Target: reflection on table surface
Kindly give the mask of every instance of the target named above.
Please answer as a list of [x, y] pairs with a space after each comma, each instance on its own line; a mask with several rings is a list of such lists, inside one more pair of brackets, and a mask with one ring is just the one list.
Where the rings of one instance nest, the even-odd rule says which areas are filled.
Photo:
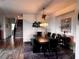
[[48, 42], [48, 39], [42, 37], [37, 40], [41, 43]]

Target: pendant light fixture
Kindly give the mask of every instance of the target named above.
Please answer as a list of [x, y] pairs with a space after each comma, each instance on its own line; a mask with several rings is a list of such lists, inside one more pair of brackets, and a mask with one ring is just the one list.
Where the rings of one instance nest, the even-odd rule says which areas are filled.
[[40, 23], [40, 27], [44, 27], [44, 28], [48, 26], [48, 24], [46, 20], [46, 16], [48, 16], [44, 13], [44, 9], [46, 8], [43, 8], [42, 20]]
[[37, 16], [35, 14], [35, 20], [32, 25], [32, 27], [36, 27], [36, 28], [40, 27], [40, 22], [37, 21]]
[[46, 16], [47, 16], [44, 12], [45, 7], [44, 9], [43, 7], [43, 13], [41, 17], [43, 19], [41, 21], [37, 21], [37, 17], [35, 17], [35, 21], [33, 23], [32, 27], [37, 27], [35, 28], [41, 27], [45, 28], [49, 25], [48, 24], [46, 20]]

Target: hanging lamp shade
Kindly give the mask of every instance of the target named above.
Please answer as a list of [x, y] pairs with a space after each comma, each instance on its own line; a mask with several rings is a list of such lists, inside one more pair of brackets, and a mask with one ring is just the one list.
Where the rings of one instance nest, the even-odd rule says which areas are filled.
[[43, 13], [45, 12], [43, 10], [42, 19], [42, 20], [40, 24], [40, 27], [42, 27], [46, 28], [48, 25], [48, 24], [45, 18], [46, 18], [47, 15]]
[[45, 19], [46, 18], [46, 14], [43, 14], [42, 17], [43, 18]]
[[32, 26], [33, 27], [38, 27], [36, 28], [40, 27], [40, 22], [35, 21]]
[[[43, 19], [40, 21], [34, 21], [34, 22], [32, 26], [33, 27], [37, 27], [35, 28], [42, 27], [46, 28], [48, 25], [48, 23], [45, 18], [46, 18], [46, 16], [48, 15], [44, 14], [44, 9], [46, 8], [43, 8], [43, 13], [41, 17]], [[36, 18], [37, 20], [37, 17]]]

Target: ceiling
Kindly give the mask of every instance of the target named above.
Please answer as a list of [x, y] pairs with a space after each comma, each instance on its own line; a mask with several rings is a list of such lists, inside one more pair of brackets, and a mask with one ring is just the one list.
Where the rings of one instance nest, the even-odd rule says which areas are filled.
[[48, 13], [53, 13], [66, 7], [75, 3], [76, 3], [76, 0], [0, 0], [0, 11], [6, 13], [22, 13], [35, 14], [41, 12], [43, 7], [45, 7], [45, 12]]

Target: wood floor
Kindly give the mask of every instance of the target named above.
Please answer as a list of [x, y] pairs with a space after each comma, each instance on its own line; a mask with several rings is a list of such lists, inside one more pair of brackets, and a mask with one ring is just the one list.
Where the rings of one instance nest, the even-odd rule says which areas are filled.
[[23, 48], [15, 48], [13, 49], [0, 49], [0, 59], [23, 59], [23, 51], [21, 49]]
[[[16, 39], [16, 44], [13, 45], [13, 43], [12, 45], [10, 40], [9, 40], [5, 42], [1, 45], [0, 46], [0, 59], [56, 59], [55, 56], [51, 55], [46, 54], [48, 55], [46, 57], [42, 54], [44, 53], [33, 53], [32, 48], [33, 47], [29, 44], [26, 44], [21, 41], [21, 39]], [[73, 51], [62, 50], [61, 52], [60, 50], [58, 57], [59, 55], [58, 59], [75, 59], [75, 55], [74, 57], [75, 53], [74, 55]]]
[[9, 39], [8, 40], [7, 39], [5, 43], [4, 40], [0, 45], [0, 59], [24, 59], [24, 54], [23, 50], [24, 50], [22, 41], [18, 40], [16, 40], [16, 44], [13, 45]]

